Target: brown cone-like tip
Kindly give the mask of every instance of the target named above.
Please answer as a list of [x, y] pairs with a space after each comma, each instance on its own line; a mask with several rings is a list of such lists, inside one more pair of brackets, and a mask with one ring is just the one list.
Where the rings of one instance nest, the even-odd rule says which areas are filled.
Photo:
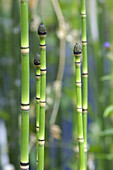
[[82, 51], [81, 47], [79, 43], [76, 43], [74, 47], [73, 51], [76, 56], [77, 53], [77, 55], [82, 53]]
[[38, 32], [38, 34], [41, 35], [46, 35], [47, 33], [45, 25], [42, 23], [39, 25]]
[[34, 65], [40, 65], [40, 53], [37, 53], [34, 58]]

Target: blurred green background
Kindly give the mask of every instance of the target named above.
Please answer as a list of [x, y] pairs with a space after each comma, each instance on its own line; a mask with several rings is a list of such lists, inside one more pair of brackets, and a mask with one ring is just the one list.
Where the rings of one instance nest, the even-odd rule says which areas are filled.
[[[30, 118], [30, 144], [29, 148], [30, 152], [30, 170], [36, 170], [36, 152], [35, 117], [35, 70], [33, 62], [34, 57], [39, 50], [39, 39], [37, 33], [37, 29], [40, 23], [42, 22], [46, 25], [48, 34], [46, 39], [47, 41], [47, 97], [46, 120], [46, 133], [45, 156], [45, 170], [78, 170], [78, 158], [77, 135], [76, 95], [75, 80], [75, 72], [73, 50], [73, 46], [76, 41], [81, 42], [81, 27], [80, 4], [80, 0], [29, 0], [29, 22], [30, 44], [30, 97], [31, 101]], [[113, 0], [87, 0], [87, 26], [88, 48], [89, 81], [89, 102], [88, 125], [88, 170], [113, 170], [113, 88]], [[20, 45], [20, 0], [0, 0], [0, 170], [19, 170], [20, 144], [20, 115], [21, 117], [20, 102], [21, 74]]]

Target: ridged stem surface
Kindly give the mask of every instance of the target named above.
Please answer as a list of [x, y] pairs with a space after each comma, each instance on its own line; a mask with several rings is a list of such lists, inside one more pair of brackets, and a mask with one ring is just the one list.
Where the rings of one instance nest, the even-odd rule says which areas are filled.
[[87, 38], [86, 23], [86, 6], [85, 2], [86, 4], [85, 0], [81, 0], [81, 10], [82, 26], [82, 45], [83, 61], [83, 74], [82, 72], [83, 80], [83, 100], [82, 104], [83, 110], [83, 126], [84, 142], [85, 157], [86, 163], [85, 161], [86, 167], [87, 170], [87, 120], [88, 104], [88, 71], [87, 56]]
[[45, 35], [39, 35], [40, 39], [40, 49], [41, 65], [41, 80], [40, 95], [40, 110], [39, 125], [40, 125], [39, 132], [39, 154], [38, 169], [40, 170], [44, 170], [44, 151], [45, 135], [45, 114], [46, 98], [46, 48], [45, 39]]
[[[40, 65], [37, 65], [36, 68], [36, 128], [37, 138], [36, 136], [37, 150], [36, 159], [38, 165], [38, 152], [39, 144], [38, 146], [39, 132], [39, 124], [40, 110]], [[37, 165], [37, 170], [38, 170], [38, 166]]]
[[21, 169], [28, 169], [29, 167], [29, 45], [28, 20], [28, 1], [26, 0], [21, 0], [21, 107], [22, 111], [21, 118], [21, 152], [20, 165]]
[[85, 158], [84, 149], [84, 145], [83, 130], [83, 126], [82, 111], [82, 99], [81, 84], [81, 63], [80, 59], [81, 53], [79, 54], [74, 54], [75, 56], [76, 73], [76, 87], [77, 103], [77, 107], [78, 123], [78, 135], [79, 151], [79, 166], [80, 168], [78, 169], [82, 170], [85, 170]]

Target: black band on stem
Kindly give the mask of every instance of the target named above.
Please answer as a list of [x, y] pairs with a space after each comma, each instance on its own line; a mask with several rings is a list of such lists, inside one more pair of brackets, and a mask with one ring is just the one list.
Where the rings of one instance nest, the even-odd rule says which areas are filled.
[[41, 75], [36, 74], [37, 77], [40, 77]]
[[88, 73], [84, 73], [81, 75], [88, 75]]
[[81, 62], [75, 62], [75, 64], [81, 64]]
[[29, 164], [29, 162], [26, 163], [20, 162], [20, 165], [23, 166], [28, 166]]
[[82, 41], [82, 43], [87, 43], [87, 41]]
[[42, 142], [46, 140], [44, 139], [42, 140], [39, 139], [37, 140]]
[[40, 98], [36, 97], [37, 100], [40, 100]]
[[29, 106], [31, 104], [22, 104], [21, 102], [21, 106]]
[[21, 47], [21, 49], [29, 49], [29, 47]]
[[38, 44], [43, 47], [47, 45], [45, 44], [41, 45], [43, 44]]
[[88, 111], [88, 109], [82, 109], [82, 111]]
[[42, 71], [47, 71], [47, 69], [39, 69]]

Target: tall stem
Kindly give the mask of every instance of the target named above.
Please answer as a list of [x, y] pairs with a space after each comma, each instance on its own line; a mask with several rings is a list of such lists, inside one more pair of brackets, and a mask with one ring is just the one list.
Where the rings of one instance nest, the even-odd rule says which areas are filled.
[[36, 136], [37, 150], [36, 158], [37, 166], [37, 170], [38, 170], [38, 152], [39, 144], [38, 146], [39, 132], [39, 124], [40, 110], [40, 75], [41, 77], [40, 70], [40, 55], [41, 54], [37, 53], [34, 59], [34, 64], [36, 68], [36, 134], [37, 138]]
[[85, 162], [84, 147], [83, 129], [82, 111], [82, 96], [81, 92], [82, 94], [81, 89], [81, 48], [79, 44], [77, 42], [76, 45], [74, 47], [75, 62], [76, 68], [76, 87], [77, 103], [77, 107], [78, 123], [78, 135], [79, 151], [79, 160], [80, 170], [85, 170]]
[[28, 169], [29, 167], [29, 41], [28, 24], [28, 1], [26, 0], [21, 0], [21, 107], [22, 111], [21, 120], [21, 160], [20, 165], [21, 169]]
[[85, 0], [81, 0], [81, 10], [82, 26], [82, 45], [83, 61], [83, 74], [82, 72], [83, 78], [83, 126], [84, 142], [84, 146], [86, 165], [86, 170], [87, 168], [87, 119], [88, 103], [88, 72], [87, 57], [87, 40], [86, 25], [86, 6], [85, 2], [86, 4]]
[[47, 34], [46, 29], [43, 23], [41, 23], [38, 29], [38, 32], [40, 40], [40, 49], [41, 65], [41, 79], [40, 96], [40, 112], [39, 123], [40, 127], [39, 132], [39, 156], [38, 169], [40, 170], [44, 170], [44, 151], [45, 135], [45, 114], [46, 98], [46, 44], [45, 40], [46, 34]]

